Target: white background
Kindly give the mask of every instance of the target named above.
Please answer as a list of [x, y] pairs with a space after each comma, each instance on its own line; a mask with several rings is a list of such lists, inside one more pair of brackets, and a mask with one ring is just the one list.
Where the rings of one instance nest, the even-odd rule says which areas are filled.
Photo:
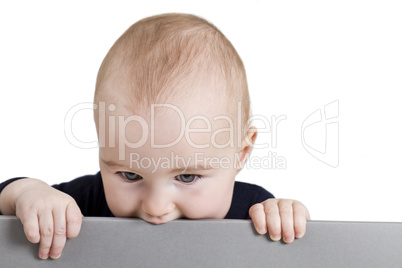
[[[15, 176], [27, 176], [40, 178], [51, 184], [98, 172], [97, 149], [79, 149], [70, 144], [64, 133], [64, 119], [69, 109], [79, 103], [92, 101], [96, 76], [100, 63], [115, 40], [133, 23], [147, 16], [169, 12], [184, 12], [199, 15], [214, 23], [231, 40], [245, 63], [254, 113], [267, 117], [285, 115], [287, 119], [279, 122], [277, 132], [277, 147], [254, 150], [253, 157], [264, 157], [271, 151], [286, 159], [286, 169], [255, 168], [242, 171], [237, 179], [264, 186], [278, 197], [298, 199], [308, 207], [314, 220], [402, 221], [401, 166], [402, 108], [400, 94], [402, 87], [402, 9], [400, 1], [204, 1], [65, 1], [9, 1], [0, 3], [0, 168], [0, 182]], [[336, 100], [339, 104], [339, 166], [334, 168], [312, 157], [304, 148], [301, 141], [301, 127], [304, 120], [313, 112]], [[91, 111], [87, 110], [76, 115], [73, 122], [73, 131], [79, 140], [92, 141], [97, 139]], [[316, 127], [309, 141], [312, 148], [322, 146], [325, 141], [325, 128]], [[259, 136], [257, 143], [270, 142], [270, 133]]]

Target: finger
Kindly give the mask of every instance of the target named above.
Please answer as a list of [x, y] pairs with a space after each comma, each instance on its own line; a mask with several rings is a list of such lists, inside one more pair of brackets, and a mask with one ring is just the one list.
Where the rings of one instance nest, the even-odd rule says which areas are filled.
[[67, 221], [67, 237], [70, 238], [75, 238], [79, 233], [81, 228], [82, 222], [82, 217], [83, 217], [80, 210], [78, 206], [75, 202], [71, 202], [67, 207], [66, 213]]
[[281, 200], [278, 204], [279, 211], [281, 220], [282, 234], [284, 242], [289, 243], [291, 243], [294, 239], [294, 228], [293, 215], [293, 211], [292, 200]]
[[254, 226], [256, 230], [259, 234], [266, 234], [267, 232], [267, 226], [265, 213], [263, 204], [259, 203], [258, 203], [254, 205], [249, 209], [249, 214], [251, 219], [252, 219]]
[[40, 240], [38, 217], [36, 213], [29, 213], [29, 215], [20, 218], [21, 222], [22, 223], [24, 228], [24, 232], [28, 240], [32, 243], [38, 243]]
[[55, 209], [53, 212], [54, 227], [54, 231], [52, 243], [49, 255], [52, 259], [56, 259], [60, 257], [66, 242], [66, 219], [65, 214], [66, 214], [64, 209]]
[[294, 225], [295, 237], [298, 238], [302, 238], [304, 235], [306, 231], [306, 223], [307, 219], [310, 219], [310, 216], [305, 206], [299, 202], [295, 202], [293, 205]]
[[277, 201], [276, 199], [274, 200], [269, 200], [265, 202], [264, 203], [264, 208], [266, 216], [267, 222], [268, 231], [271, 239], [275, 241], [277, 241], [281, 239], [281, 221], [279, 213], [278, 204], [277, 206]]
[[48, 258], [50, 249], [52, 244], [53, 236], [54, 225], [53, 220], [53, 216], [51, 212], [49, 211], [45, 211], [47, 212], [43, 212], [43, 214], [39, 215], [40, 240], [39, 253], [39, 257], [42, 259], [46, 259]]

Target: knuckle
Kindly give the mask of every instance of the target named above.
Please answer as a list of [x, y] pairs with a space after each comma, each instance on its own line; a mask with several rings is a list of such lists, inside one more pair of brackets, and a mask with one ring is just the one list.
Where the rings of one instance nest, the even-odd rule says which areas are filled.
[[274, 222], [272, 222], [268, 223], [269, 230], [275, 232], [280, 233], [281, 231], [281, 226], [280, 222], [276, 221]]
[[78, 215], [71, 215], [73, 216], [69, 217], [68, 221], [68, 224], [81, 224], [82, 222], [82, 216], [77, 214]]
[[32, 242], [40, 242], [38, 241], [39, 237], [39, 236], [37, 232], [33, 230], [28, 230], [26, 233], [27, 239]]
[[294, 221], [294, 225], [295, 229], [304, 229], [306, 225], [306, 221], [304, 220], [299, 220], [297, 217]]
[[297, 220], [305, 220], [307, 216], [305, 212], [303, 211], [299, 211], [301, 210], [294, 209], [293, 215], [294, 213], [294, 218]]
[[294, 204], [295, 200], [289, 199], [279, 199], [278, 202], [278, 206], [284, 206], [282, 205], [288, 206], [292, 206]]
[[290, 204], [280, 204], [279, 207], [279, 211], [280, 209], [281, 213], [289, 213], [293, 212], [293, 208], [292, 207]]
[[281, 227], [280, 222], [274, 221], [276, 222], [272, 222], [268, 223], [268, 228], [270, 233], [273, 234], [280, 235], [281, 233]]
[[75, 223], [81, 223], [82, 221], [82, 216], [81, 211], [75, 200], [72, 200], [67, 206], [66, 208], [67, 212], [67, 218], [68, 222]]
[[303, 204], [299, 202], [297, 202], [293, 203], [294, 210], [295, 209], [302, 211], [305, 211], [306, 209], [306, 208]]
[[28, 223], [32, 218], [33, 212], [32, 214], [33, 209], [21, 208], [17, 208], [16, 211], [16, 216], [20, 219], [21, 223], [25, 225], [27, 221]]
[[56, 256], [62, 253], [63, 247], [64, 246], [53, 246], [51, 250], [51, 255], [55, 255]]
[[41, 237], [48, 238], [53, 237], [53, 228], [51, 227], [46, 227], [48, 228], [43, 228], [45, 229], [41, 231]]
[[257, 211], [262, 209], [263, 207], [264, 206], [260, 203], [256, 204], [254, 204], [254, 205], [250, 207], [249, 211], [250, 215], [251, 213], [255, 213]]
[[277, 208], [276, 204], [270, 204], [264, 207], [264, 209], [265, 213], [268, 214], [277, 213], [278, 211], [278, 206]]
[[288, 202], [282, 202], [278, 204], [279, 210], [284, 212], [288, 212], [293, 211], [293, 208], [292, 203]]
[[304, 208], [304, 204], [301, 202], [297, 200], [292, 200], [293, 204], [293, 205], [298, 206], [303, 206]]
[[49, 246], [43, 246], [41, 245], [39, 250], [40, 254], [44, 255], [46, 254], [47, 256], [48, 252], [49, 254], [50, 248]]
[[274, 205], [272, 204], [276, 205], [279, 201], [279, 200], [274, 198], [270, 198], [266, 200], [263, 202], [263, 203], [267, 205]]
[[284, 236], [292, 236], [294, 235], [294, 231], [293, 228], [283, 228], [282, 233], [283, 231]]
[[65, 236], [66, 234], [66, 229], [63, 225], [62, 227], [59, 227], [55, 229], [54, 234], [60, 236]]

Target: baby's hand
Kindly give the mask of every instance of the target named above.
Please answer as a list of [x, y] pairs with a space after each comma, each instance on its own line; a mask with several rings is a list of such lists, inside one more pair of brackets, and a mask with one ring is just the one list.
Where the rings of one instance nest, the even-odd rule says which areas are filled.
[[23, 179], [12, 183], [5, 188], [2, 193], [3, 202], [6, 197], [10, 204], [8, 212], [3, 214], [15, 214], [21, 221], [23, 225], [25, 234], [28, 240], [33, 243], [40, 242], [39, 251], [39, 257], [46, 260], [49, 256], [54, 259], [59, 258], [66, 242], [66, 238], [73, 238], [78, 235], [81, 227], [82, 219], [82, 214], [74, 199], [70, 196], [55, 189], [41, 181], [33, 179]]
[[266, 201], [253, 205], [249, 210], [249, 214], [254, 224], [256, 231], [260, 234], [266, 234], [268, 230], [271, 240], [278, 241], [283, 237], [284, 242], [289, 243], [293, 242], [294, 238], [300, 238], [304, 236], [306, 229], [306, 221], [311, 219], [309, 213], [306, 207], [299, 201], [287, 199], [267, 199]]

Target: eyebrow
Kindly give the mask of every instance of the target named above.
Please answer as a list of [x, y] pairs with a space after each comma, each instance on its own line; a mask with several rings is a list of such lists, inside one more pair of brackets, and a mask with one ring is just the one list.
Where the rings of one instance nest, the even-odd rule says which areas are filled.
[[[208, 165], [201, 165], [197, 166], [190, 166], [186, 167], [184, 166], [179, 168], [177, 167], [171, 170], [174, 172], [185, 173], [201, 171], [213, 170], [214, 168]], [[101, 161], [105, 164], [109, 166], [116, 167], [122, 167], [126, 169], [130, 169], [132, 168], [127, 168], [125, 165], [121, 164], [118, 163], [113, 160], [109, 160], [101, 159]]]
[[176, 172], [187, 174], [194, 173], [192, 172], [196, 173], [200, 171], [206, 171], [216, 169], [208, 165], [207, 166], [203, 165], [201, 165], [196, 167], [195, 166], [191, 166], [179, 168], [174, 168], [173, 171]]
[[105, 164], [109, 166], [120, 167], [125, 167], [125, 165], [121, 164], [118, 163], [113, 161], [114, 160], [107, 160], [101, 159], [101, 161]]

